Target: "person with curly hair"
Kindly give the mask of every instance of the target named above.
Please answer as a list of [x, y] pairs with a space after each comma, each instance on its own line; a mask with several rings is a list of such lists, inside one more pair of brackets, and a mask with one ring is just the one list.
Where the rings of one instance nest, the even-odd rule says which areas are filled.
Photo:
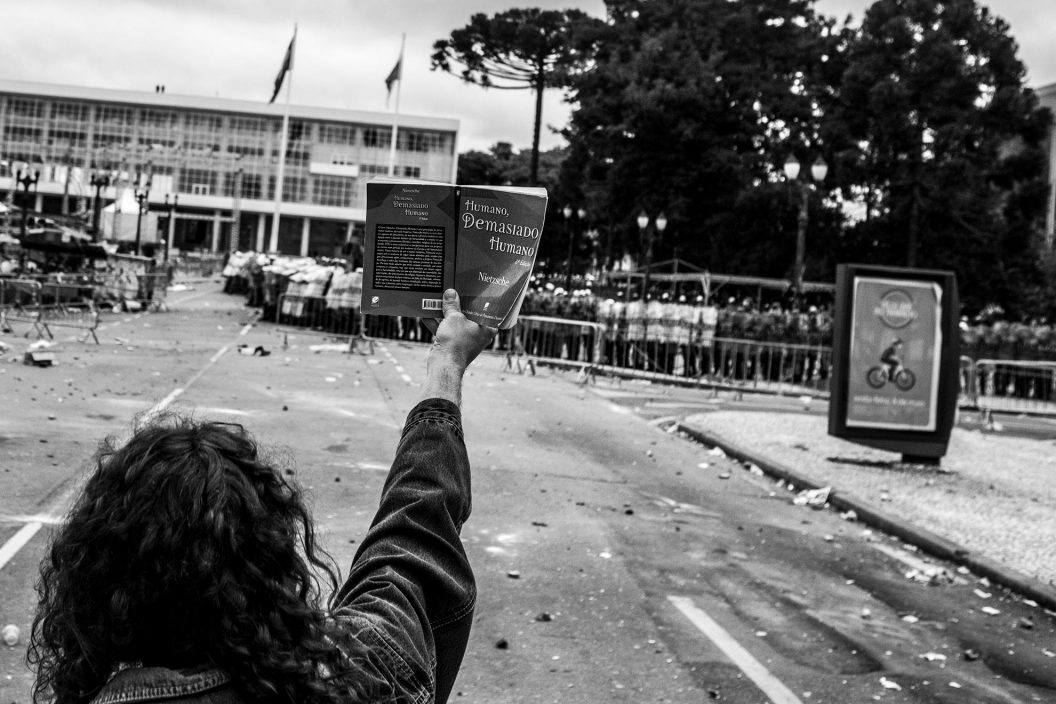
[[[238, 426], [176, 418], [151, 421], [120, 448], [104, 443], [96, 457], [96, 466], [66, 520], [52, 538], [37, 587], [39, 599], [27, 659], [37, 672], [33, 695], [35, 704], [128, 704], [178, 698], [185, 703], [281, 702], [290, 704], [370, 702], [446, 702], [466, 649], [475, 601], [475, 581], [458, 533], [470, 513], [470, 469], [461, 426], [461, 385], [465, 370], [495, 333], [464, 318], [454, 289], [444, 293], [443, 315], [427, 358], [424, 399], [410, 411], [372, 523], [341, 588], [333, 561], [319, 545], [302, 491], [264, 458], [251, 437]], [[332, 596], [324, 601], [322, 581], [328, 582]]]

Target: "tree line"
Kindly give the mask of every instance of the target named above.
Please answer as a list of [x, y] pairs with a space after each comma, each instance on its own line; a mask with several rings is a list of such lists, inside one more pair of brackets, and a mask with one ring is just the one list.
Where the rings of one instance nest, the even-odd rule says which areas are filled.
[[[434, 45], [433, 67], [486, 87], [521, 88], [536, 91], [535, 135], [527, 154], [505, 143], [460, 156], [460, 182], [544, 184], [552, 194], [548, 230], [540, 249], [541, 265], [551, 272], [609, 266], [627, 253], [641, 263], [651, 243], [653, 262], [677, 258], [716, 272], [793, 279], [797, 228], [805, 225], [804, 279], [832, 282], [837, 263], [862, 262], [954, 270], [967, 314], [998, 305], [1012, 318], [1056, 315], [1056, 267], [1041, 246], [1047, 198], [1045, 143], [1052, 117], [1025, 83], [1026, 71], [1007, 23], [975, 0], [877, 0], [857, 23], [820, 14], [811, 0], [606, 0], [607, 17], [599, 20], [575, 10], [514, 9], [488, 16], [481, 13]], [[541, 96], [545, 89], [563, 90], [574, 110], [562, 133], [569, 146], [540, 154]], [[565, 205], [586, 212], [586, 223], [562, 214]], [[793, 181], [784, 167], [790, 160], [802, 166]], [[811, 165], [825, 164], [823, 181], [813, 179]], [[650, 219], [644, 231], [636, 221], [642, 212]], [[655, 216], [663, 213], [667, 226], [658, 230]]]

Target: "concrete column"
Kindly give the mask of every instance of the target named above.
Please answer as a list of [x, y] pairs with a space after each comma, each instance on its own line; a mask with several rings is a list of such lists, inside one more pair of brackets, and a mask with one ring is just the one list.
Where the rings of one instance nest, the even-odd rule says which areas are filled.
[[300, 250], [300, 256], [308, 256], [309, 250], [309, 242], [311, 219], [308, 217], [304, 217], [302, 221], [301, 243]]
[[259, 213], [257, 215], [257, 226], [255, 251], [260, 252], [264, 250], [266, 220], [265, 214]]
[[278, 252], [279, 248], [278, 240], [281, 229], [281, 215], [278, 213], [273, 214], [273, 218], [278, 218], [279, 222], [277, 226], [273, 224], [269, 238], [269, 243], [267, 251], [274, 252]]
[[221, 232], [221, 210], [214, 210], [212, 226], [211, 241], [210, 252], [214, 253], [219, 251], [219, 243]]

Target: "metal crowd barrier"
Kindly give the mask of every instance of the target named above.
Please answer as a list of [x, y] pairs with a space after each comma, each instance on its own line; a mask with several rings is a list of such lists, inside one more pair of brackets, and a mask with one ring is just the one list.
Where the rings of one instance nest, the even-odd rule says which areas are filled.
[[0, 329], [4, 332], [13, 332], [10, 322], [31, 322], [36, 317], [30, 312], [40, 307], [41, 298], [41, 284], [37, 281], [26, 279], [17, 279], [1, 278], [0, 283]]
[[275, 308], [274, 322], [279, 326], [293, 328], [303, 334], [315, 334], [347, 341], [352, 351], [359, 341], [366, 343], [373, 354], [373, 338], [377, 337], [431, 341], [431, 336], [416, 318], [394, 318], [387, 316], [364, 316], [360, 309], [337, 305], [336, 300], [321, 296], [308, 296], [292, 293], [284, 293], [279, 295]]
[[186, 254], [175, 258], [170, 262], [173, 266], [174, 273], [182, 278], [209, 278], [223, 270], [223, 255], [190, 255]]
[[168, 310], [167, 303], [167, 287], [169, 282], [168, 273], [158, 272], [147, 274], [137, 274], [130, 272], [119, 272], [105, 275], [99, 279], [95, 293], [95, 299], [103, 305], [109, 304], [127, 311], [147, 310], [156, 312]]
[[1021, 413], [1056, 414], [1056, 362], [990, 359], [981, 359], [974, 362], [972, 374], [974, 391], [974, 403], [980, 410]]
[[27, 323], [33, 327], [24, 334], [27, 338], [31, 331], [36, 333], [38, 339], [45, 337], [55, 339], [51, 327], [63, 327], [84, 330], [83, 342], [90, 336], [99, 344], [95, 331], [99, 322], [99, 315], [92, 298], [85, 300], [79, 297], [75, 300], [62, 295], [61, 285], [28, 280], [0, 280], [0, 331], [13, 332], [12, 323]]

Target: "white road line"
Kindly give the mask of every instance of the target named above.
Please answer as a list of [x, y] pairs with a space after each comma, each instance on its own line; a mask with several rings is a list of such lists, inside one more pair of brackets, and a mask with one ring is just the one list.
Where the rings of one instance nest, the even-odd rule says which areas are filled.
[[[0, 547], [0, 570], [26, 545], [46, 523], [56, 523], [68, 513], [72, 501], [80, 492], [82, 482], [88, 478], [84, 476], [81, 481], [77, 482], [58, 499], [50, 510], [41, 516], [34, 516], [32, 521], [23, 526]], [[144, 423], [167, 407], [208, 370], [230, 349], [230, 345], [225, 345], [181, 388], [176, 388], [152, 407], [144, 414], [142, 423]]]
[[44, 524], [39, 521], [34, 521], [23, 526], [0, 548], [0, 569], [2, 569], [11, 558], [34, 537]]
[[669, 595], [667, 600], [680, 610], [692, 624], [705, 635], [752, 680], [761, 691], [770, 699], [772, 704], [803, 704], [801, 700], [779, 680], [774, 676], [724, 629], [699, 608], [687, 597]]
[[412, 378], [409, 374], [405, 373], [405, 370], [391, 353], [388, 348], [379, 345], [379, 349], [394, 366], [395, 371], [400, 374], [400, 378], [408, 385], [412, 385], [414, 383]]

